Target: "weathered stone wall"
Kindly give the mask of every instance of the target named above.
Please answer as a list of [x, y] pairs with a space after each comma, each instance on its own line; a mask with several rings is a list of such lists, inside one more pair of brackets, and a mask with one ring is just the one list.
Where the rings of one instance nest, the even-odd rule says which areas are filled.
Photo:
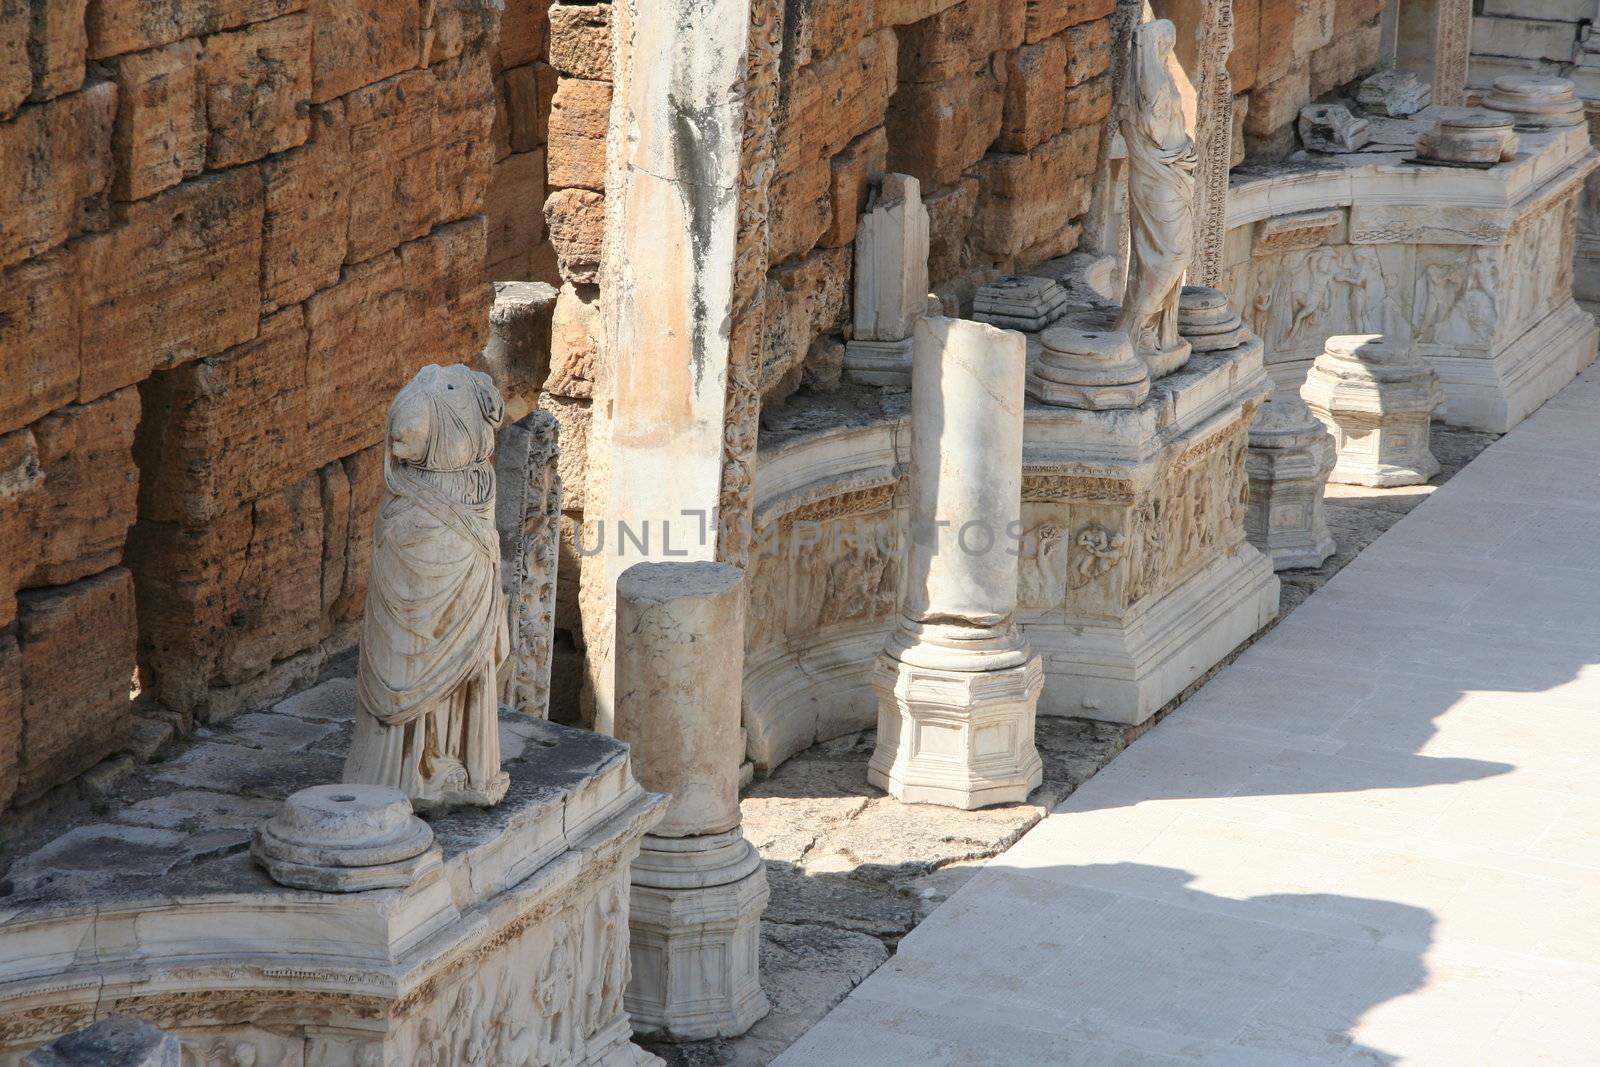
[[556, 282], [554, 252], [546, 231], [543, 209], [546, 194], [548, 123], [557, 77], [549, 58], [548, 0], [505, 0], [498, 45], [491, 53], [495, 90], [494, 163], [483, 209], [488, 221], [488, 267], [491, 280]]
[[1235, 46], [1229, 66], [1236, 98], [1236, 116], [1242, 115], [1243, 148], [1250, 159], [1279, 160], [1297, 148], [1295, 124], [1301, 106], [1334, 93], [1379, 67], [1382, 48], [1382, 19], [1385, 0], [1234, 0]]
[[930, 281], [937, 293], [962, 302], [993, 272], [1023, 268], [1075, 249], [1097, 159], [1099, 131], [1110, 110], [1110, 18], [1115, 0], [883, 0], [877, 4], [817, 0], [788, 5], [784, 31], [760, 388], [767, 403], [790, 394], [803, 381], [825, 390], [839, 380], [842, 332], [850, 317], [854, 231], [872, 178], [887, 170], [919, 178], [931, 225]]
[[1500, 75], [1532, 73], [1572, 78], [1582, 96], [1589, 100], [1600, 99], [1600, 57], [1582, 46], [1589, 35], [1587, 28], [1600, 16], [1600, 7], [1592, 0], [1481, 0], [1475, 7], [1468, 86], [1487, 90]]
[[[496, 50], [499, 14], [490, 0], [161, 0], [0, 1], [0, 801], [31, 798], [117, 749], [127, 735], [136, 663], [144, 690], [182, 717], [222, 715], [309, 676], [361, 611], [372, 511], [380, 494], [382, 415], [395, 390], [423, 363], [474, 359], [487, 324], [485, 197], [498, 144], [508, 160], [537, 155], [537, 22], [525, 3], [516, 46]], [[507, 93], [534, 74], [534, 107], [508, 107], [505, 136], [495, 138], [496, 68]]]

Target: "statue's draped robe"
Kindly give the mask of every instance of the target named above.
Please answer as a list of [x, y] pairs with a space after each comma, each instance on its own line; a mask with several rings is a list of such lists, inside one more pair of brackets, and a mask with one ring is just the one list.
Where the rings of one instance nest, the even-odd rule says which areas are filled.
[[1128, 282], [1116, 329], [1127, 332], [1137, 348], [1141, 347], [1155, 315], [1156, 348], [1169, 349], [1178, 342], [1177, 317], [1180, 290], [1193, 248], [1195, 175], [1198, 159], [1193, 140], [1185, 131], [1177, 88], [1165, 66], [1166, 53], [1156, 35], [1140, 33], [1135, 50], [1131, 107], [1122, 124], [1128, 160], [1129, 214], [1132, 247]]
[[[391, 409], [385, 467], [386, 492], [376, 524], [358, 675], [358, 709], [353, 746], [343, 774], [346, 781], [395, 786], [418, 802], [457, 802], [495, 791], [500, 779], [497, 670], [509, 651], [507, 621], [499, 574], [499, 556], [494, 517], [493, 434], [500, 421], [499, 400], [486, 378], [462, 367], [427, 368], [399, 395]], [[400, 436], [414, 455], [403, 463], [394, 455]]]

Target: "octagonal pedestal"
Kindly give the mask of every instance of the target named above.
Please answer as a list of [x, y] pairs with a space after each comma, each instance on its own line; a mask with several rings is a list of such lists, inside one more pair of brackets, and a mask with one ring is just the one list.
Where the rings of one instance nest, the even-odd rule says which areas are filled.
[[760, 918], [769, 894], [764, 865], [754, 847], [735, 829], [726, 833], [680, 838], [645, 837], [631, 873], [630, 928], [631, 973], [624, 1002], [636, 1032], [688, 1040], [741, 1035], [771, 1009], [758, 977]]
[[935, 803], [969, 810], [996, 804], [1022, 802], [1042, 781], [1042, 764], [1034, 744], [1036, 707], [1043, 684], [1042, 658], [1032, 654], [1020, 666], [984, 671], [963, 671], [910, 665], [887, 654], [880, 656], [872, 681], [878, 697], [878, 737], [867, 775], [869, 782], [905, 802]]
[[1429, 433], [1433, 412], [1444, 400], [1437, 373], [1418, 356], [1412, 346], [1391, 342], [1378, 335], [1347, 335], [1328, 338], [1325, 351], [1314, 363], [1301, 394], [1308, 408], [1334, 435], [1338, 457], [1330, 481], [1379, 487], [1392, 487], [1425, 483], [1441, 469], [1429, 446]]
[[1296, 394], [1279, 393], [1265, 403], [1249, 431], [1249, 448], [1245, 462], [1250, 487], [1244, 527], [1249, 541], [1272, 560], [1275, 570], [1319, 567], [1336, 551], [1325, 517], [1325, 489], [1335, 462], [1334, 439]]

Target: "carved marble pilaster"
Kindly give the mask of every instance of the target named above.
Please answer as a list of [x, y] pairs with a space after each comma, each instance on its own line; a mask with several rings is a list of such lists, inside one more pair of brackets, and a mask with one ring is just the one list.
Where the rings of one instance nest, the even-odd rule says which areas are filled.
[[519, 711], [542, 718], [548, 717], [562, 495], [562, 488], [557, 468], [560, 429], [552, 414], [539, 409], [501, 430], [496, 451], [497, 484], [496, 523], [499, 532], [503, 588], [509, 611], [510, 651], [502, 673], [501, 702]]
[[1232, 0], [1213, 0], [1202, 3], [1202, 21], [1199, 38], [1195, 139], [1199, 155], [1194, 208], [1196, 222], [1195, 251], [1189, 277], [1191, 283], [1204, 286], [1217, 286], [1224, 267], [1223, 246], [1227, 230], [1226, 203], [1231, 165], [1233, 126], [1233, 90], [1228, 65], [1234, 46], [1234, 17]]

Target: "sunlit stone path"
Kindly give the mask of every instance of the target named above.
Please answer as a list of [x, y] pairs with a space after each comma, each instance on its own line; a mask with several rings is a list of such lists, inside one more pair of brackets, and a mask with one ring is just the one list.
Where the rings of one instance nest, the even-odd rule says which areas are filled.
[[1412, 512], [1285, 621], [987, 867], [902, 941], [898, 953], [780, 1058], [779, 1065], [1180, 1064], [1589, 1064], [1600, 1043], [1600, 660], [1600, 372], [1591, 369]]

